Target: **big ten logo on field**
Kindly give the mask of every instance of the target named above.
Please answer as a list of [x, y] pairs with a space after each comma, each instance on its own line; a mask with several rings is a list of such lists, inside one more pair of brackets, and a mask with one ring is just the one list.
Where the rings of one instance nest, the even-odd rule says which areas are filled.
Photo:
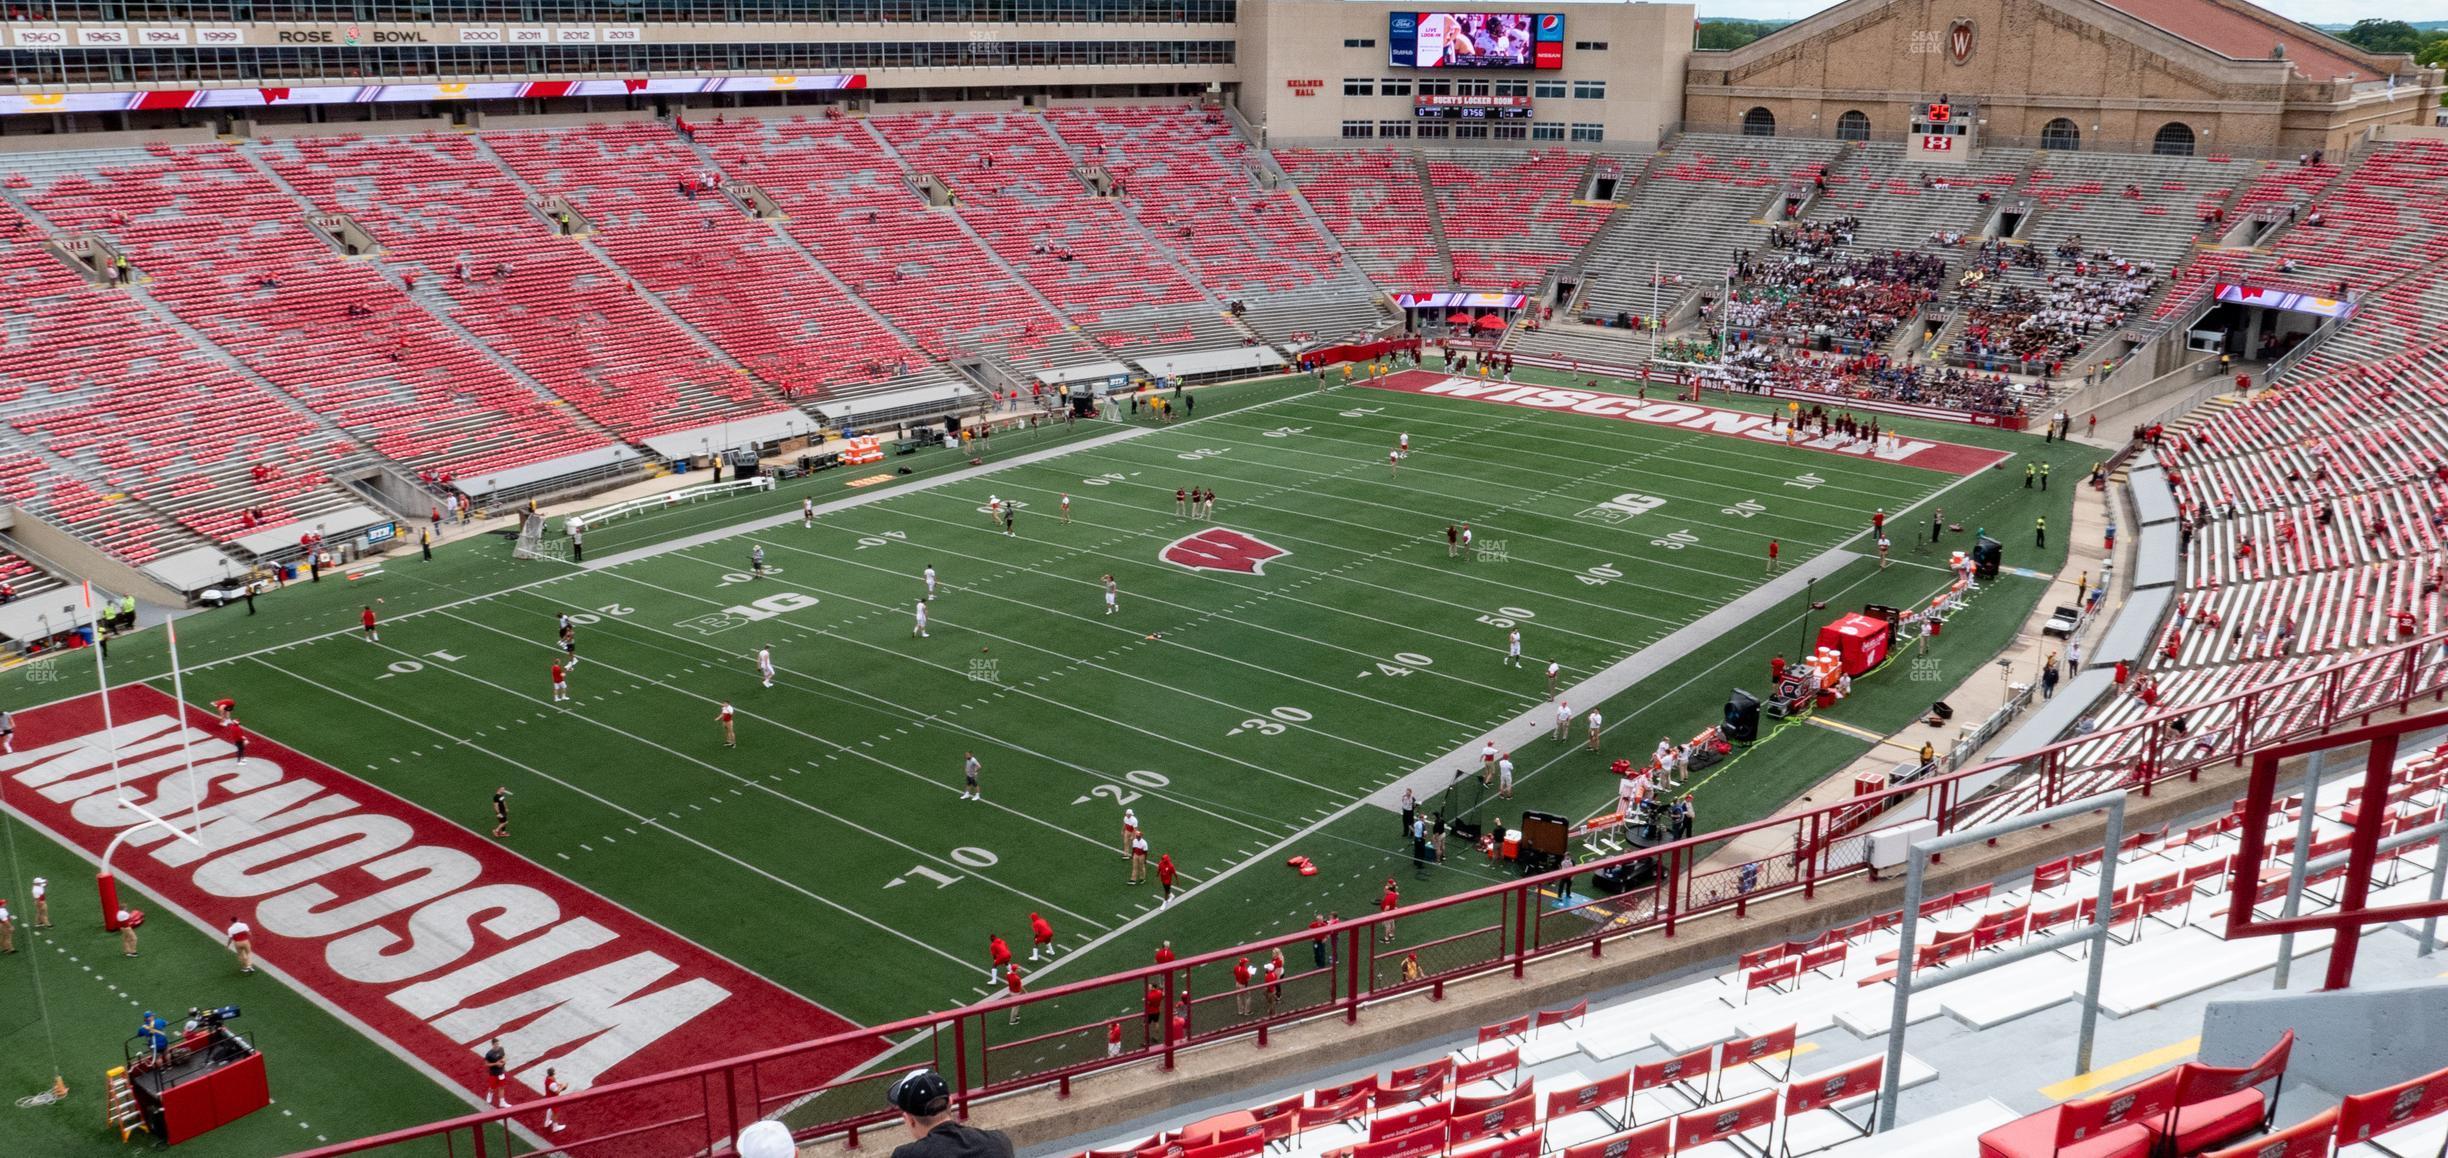
[[998, 683], [998, 660], [990, 657], [975, 657], [968, 662], [968, 677], [972, 682]]
[[1506, 539], [1482, 539], [1475, 544], [1475, 551], [1478, 563], [1508, 563], [1510, 558]]
[[742, 605], [727, 607], [715, 612], [678, 621], [675, 626], [691, 629], [703, 635], [713, 635], [749, 624], [773, 619], [783, 614], [816, 606], [821, 602], [817, 597], [799, 592], [779, 592]]
[[1665, 505], [1665, 500], [1636, 493], [1624, 493], [1596, 506], [1581, 511], [1575, 517], [1580, 519], [1610, 523], [1619, 523], [1644, 513], [1658, 509]]

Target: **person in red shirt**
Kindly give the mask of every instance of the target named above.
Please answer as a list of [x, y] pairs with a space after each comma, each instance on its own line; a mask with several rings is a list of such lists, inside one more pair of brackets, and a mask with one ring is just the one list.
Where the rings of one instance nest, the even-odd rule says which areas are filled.
[[361, 614], [361, 621], [364, 633], [364, 638], [369, 642], [379, 642], [379, 634], [377, 630], [377, 618], [370, 605], [364, 605]]
[[988, 973], [990, 983], [1001, 979], [1001, 971], [1010, 964], [1012, 957], [1011, 951], [1006, 941], [997, 934], [990, 934], [989, 948], [990, 966]]
[[247, 739], [247, 735], [240, 721], [233, 716], [226, 720], [226, 734], [234, 749], [233, 760], [240, 765], [244, 764]]
[[1886, 516], [1883, 507], [1875, 510], [1872, 521], [1874, 537], [1883, 533], [1884, 524], [1886, 520]]
[[[1400, 903], [1398, 887], [1395, 878], [1389, 877], [1386, 881], [1379, 905], [1381, 913], [1392, 914]], [[1390, 942], [1395, 939], [1395, 923], [1391, 918], [1382, 923], [1380, 937], [1381, 941]]]
[[1186, 1042], [1189, 1030], [1189, 1021], [1186, 1007], [1176, 1011], [1170, 1022], [1170, 1029], [1171, 1041], [1176, 1044]]
[[1161, 942], [1154, 954], [1154, 963], [1158, 965], [1168, 965], [1176, 959], [1169, 940]]
[[1030, 919], [1033, 940], [1031, 956], [1031, 961], [1038, 961], [1041, 949], [1049, 961], [1054, 953], [1053, 946], [1054, 932], [1050, 924], [1038, 912], [1031, 912]]
[[1168, 907], [1173, 893], [1176, 874], [1176, 869], [1168, 853], [1160, 855], [1155, 871], [1162, 893], [1160, 908]]
[[[1328, 938], [1322, 934], [1312, 938], [1313, 961], [1316, 968], [1323, 969], [1328, 966]], [[1313, 914], [1313, 918], [1306, 927], [1314, 932], [1325, 928], [1328, 923], [1322, 914]]]
[[554, 702], [566, 702], [568, 698], [565, 669], [558, 661], [550, 665], [551, 682]]
[[1779, 542], [1772, 538], [1768, 544], [1766, 554], [1767, 560], [1765, 574], [1773, 574], [1779, 553]]
[[231, 722], [234, 718], [235, 699], [226, 697], [212, 702], [213, 706], [218, 710], [221, 723], [225, 725]]
[[1107, 1048], [1106, 1057], [1118, 1057], [1121, 1051], [1122, 1023], [1119, 1019], [1108, 1023], [1107, 1030]]
[[1237, 959], [1232, 972], [1236, 987], [1236, 1003], [1239, 1014], [1245, 1016], [1249, 1015], [1251, 998], [1249, 986], [1253, 978], [1253, 970], [1247, 956]]
[[[543, 1082], [543, 1094], [547, 1099], [559, 1097], [567, 1092], [567, 1084], [557, 1077], [554, 1067], [548, 1065]], [[544, 1124], [550, 1132], [563, 1132], [567, 1124], [559, 1120], [557, 1110], [548, 1106], [544, 1116]]]
[[1282, 991], [1282, 983], [1286, 970], [1280, 948], [1273, 953], [1265, 967], [1264, 974], [1266, 989], [1267, 1012], [1271, 1017], [1279, 1007]]
[[1147, 1040], [1152, 1042], [1162, 1019], [1166, 991], [1151, 981], [1143, 996], [1144, 1033]]
[[1018, 1025], [1020, 1018], [1020, 1003], [1016, 1000], [1026, 992], [1021, 972], [1014, 963], [1006, 967], [1005, 981], [1009, 995], [1013, 999], [1007, 1024]]

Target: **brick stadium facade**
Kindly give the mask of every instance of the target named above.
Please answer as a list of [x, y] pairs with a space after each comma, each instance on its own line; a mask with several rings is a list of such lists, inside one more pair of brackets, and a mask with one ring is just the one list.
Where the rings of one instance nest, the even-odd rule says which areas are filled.
[[2374, 55], [2239, 0], [1853, 0], [1818, 13], [1738, 50], [1692, 54], [1683, 101], [1686, 126], [1734, 129], [1771, 118], [1776, 135], [1833, 136], [1848, 113], [1860, 114], [1872, 139], [1898, 139], [1905, 133], [1914, 104], [1942, 93], [1977, 104], [1982, 144], [2270, 156], [2324, 149], [2337, 156], [2381, 125], [2431, 125], [2443, 92], [2442, 74], [2403, 55]]

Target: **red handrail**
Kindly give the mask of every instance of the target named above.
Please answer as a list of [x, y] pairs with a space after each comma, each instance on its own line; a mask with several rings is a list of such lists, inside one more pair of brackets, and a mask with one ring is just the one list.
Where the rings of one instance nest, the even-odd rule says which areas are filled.
[[[1179, 1042], [1152, 1043], [1106, 1058], [1103, 1026], [1115, 1017], [1138, 1018], [1141, 995], [1151, 980], [1168, 991], [1166, 1025], [1181, 982], [1202, 968], [1225, 972], [1239, 956], [1262, 962], [1276, 948], [1298, 954], [1322, 934], [1336, 939], [1338, 960], [1294, 976], [1327, 978], [1327, 997], [1275, 1017], [1260, 1016], [1193, 1038], [1201, 1044], [1266, 1031], [1275, 1025], [1342, 1009], [1353, 1020], [1363, 1002], [1436, 989], [1464, 976], [1556, 955], [1624, 934], [1653, 930], [1669, 936], [1695, 919], [1744, 910], [1752, 902], [1868, 871], [1863, 857], [1830, 855], [1870, 820], [1891, 816], [1918, 797], [1920, 816], [1949, 831], [1986, 797], [1959, 801], [1957, 787], [1969, 778], [2021, 765], [2039, 786], [2020, 812], [2115, 788], [2133, 791], [2219, 763], [2426, 696], [2448, 699], [2447, 631], [2276, 681], [1928, 779], [1850, 797], [1812, 810], [1711, 831], [1680, 841], [1339, 923], [1329, 931], [1308, 929], [1029, 993], [1015, 1002], [1025, 1011], [1040, 1007], [1071, 1026], [993, 1045], [987, 1028], [1016, 1004], [1003, 1001], [932, 1014], [607, 1085], [554, 1100], [562, 1120], [584, 1123], [591, 1113], [616, 1113], [623, 1099], [699, 1086], [701, 1113], [659, 1123], [662, 1130], [688, 1129], [693, 1151], [747, 1123], [731, 1090], [748, 1088], [754, 1116], [768, 1116], [826, 1094], [867, 1091], [858, 1107], [823, 1108], [796, 1130], [801, 1138], [845, 1135], [855, 1144], [860, 1130], [892, 1119], [880, 1092], [889, 1073], [846, 1075], [813, 1089], [769, 1096], [757, 1091], [762, 1066], [874, 1039], [930, 1041], [964, 1111], [977, 1098], [1067, 1084], [1083, 1074], [1170, 1053]], [[1440, 967], [1423, 983], [1377, 977], [1377, 926], [1474, 904], [1494, 905], [1498, 923], [1402, 945], [1393, 954], [1487, 937], [1493, 948], [1482, 961]], [[1656, 861], [1656, 882], [1623, 895], [1654, 903], [1560, 938], [1542, 936], [1547, 907], [1531, 898], [1546, 885], [1645, 858]], [[303, 1158], [335, 1158], [430, 1139], [444, 1139], [451, 1153], [472, 1152], [451, 1139], [464, 1134], [479, 1154], [486, 1128], [540, 1120], [544, 1102], [531, 1102], [304, 1151]], [[2167, 760], [2156, 744], [2170, 716], [2199, 718], [2233, 708], [2233, 745], [2223, 736], [2206, 754]], [[1093, 1040], [1094, 1051], [1003, 1077], [968, 1069], [972, 1041], [981, 1058], [1039, 1041], [1058, 1051], [1064, 1038]], [[1696, 873], [1703, 850], [1770, 828], [1794, 834], [1764, 860]], [[548, 1150], [581, 1154], [610, 1152], [641, 1131], [622, 1127], [617, 1136], [555, 1137]], [[2071, 778], [2086, 770], [2094, 781], [2077, 792]], [[946, 1030], [953, 1036], [952, 1058], [941, 1056]], [[1604, 898], [1584, 902], [1566, 913], [1605, 905]]]

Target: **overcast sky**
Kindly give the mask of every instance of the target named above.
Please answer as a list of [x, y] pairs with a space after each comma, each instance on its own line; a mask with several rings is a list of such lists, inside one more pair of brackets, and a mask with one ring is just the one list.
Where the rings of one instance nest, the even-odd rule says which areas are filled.
[[[2413, 21], [2448, 20], [2448, 0], [2260, 0], [2261, 6], [2298, 21], [2325, 23], [2347, 23], [2369, 17]], [[1764, 19], [1796, 19], [1834, 5], [1828, 0], [1696, 0], [1699, 16]]]

